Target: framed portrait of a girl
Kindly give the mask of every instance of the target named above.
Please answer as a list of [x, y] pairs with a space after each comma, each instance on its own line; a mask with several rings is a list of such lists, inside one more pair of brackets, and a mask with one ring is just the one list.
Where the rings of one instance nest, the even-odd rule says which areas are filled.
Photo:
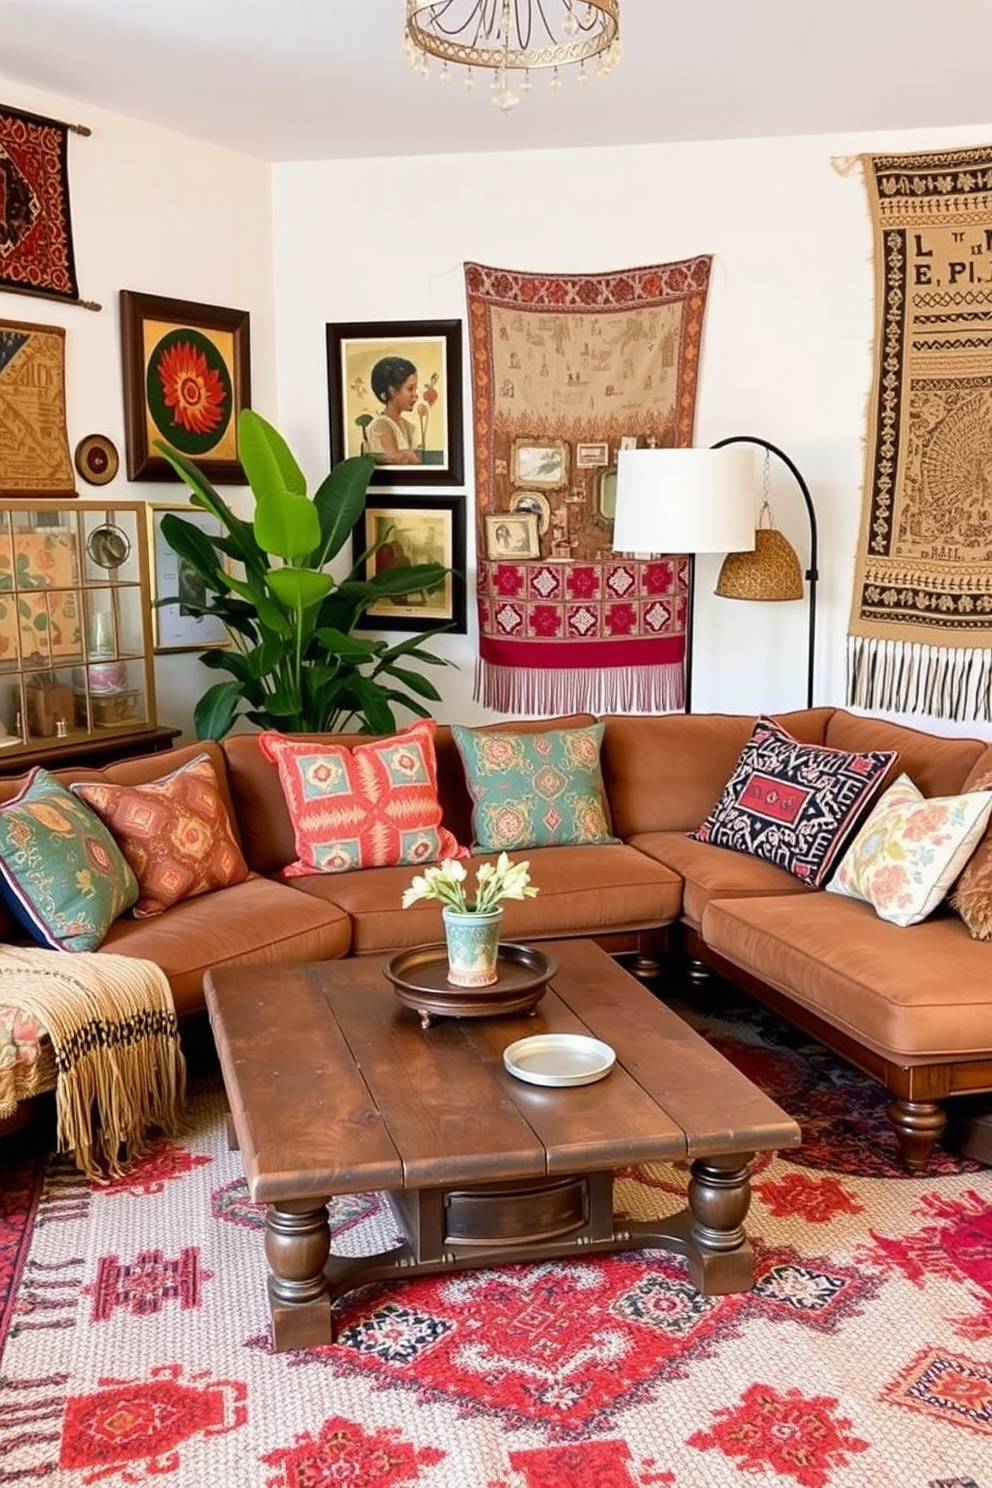
[[397, 487], [462, 485], [464, 468], [462, 410], [461, 321], [332, 323], [326, 325], [331, 453], [332, 465], [349, 456], [371, 455], [376, 465], [370, 483]]

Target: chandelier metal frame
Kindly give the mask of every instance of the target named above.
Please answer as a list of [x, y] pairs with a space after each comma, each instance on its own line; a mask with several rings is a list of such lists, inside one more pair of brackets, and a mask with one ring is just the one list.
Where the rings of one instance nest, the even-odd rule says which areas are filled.
[[619, 56], [619, 0], [407, 0], [406, 47], [412, 64], [426, 73], [428, 55], [443, 61], [442, 78], [446, 80], [448, 64], [494, 71], [493, 89], [508, 88], [508, 74], [523, 72], [526, 76], [531, 71], [578, 64], [584, 78], [586, 61], [598, 57], [597, 75], [611, 71]]

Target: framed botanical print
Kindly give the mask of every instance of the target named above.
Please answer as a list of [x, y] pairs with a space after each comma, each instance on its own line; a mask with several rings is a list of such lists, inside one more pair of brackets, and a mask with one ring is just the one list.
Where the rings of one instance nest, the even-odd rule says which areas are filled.
[[371, 477], [371, 485], [422, 486], [462, 485], [464, 474], [461, 321], [435, 321], [337, 323], [327, 325], [327, 346], [331, 464], [355, 455], [371, 455], [377, 465]]
[[153, 642], [155, 652], [199, 650], [230, 645], [230, 639], [226, 627], [217, 616], [200, 614], [198, 607], [206, 602], [207, 592], [202, 580], [179, 556], [166, 540], [162, 530], [162, 519], [172, 512], [210, 535], [222, 536], [221, 521], [211, 513], [181, 504], [147, 503], [149, 570], [151, 583]]
[[449, 571], [435, 590], [395, 594], [375, 602], [357, 622], [359, 627], [378, 630], [422, 631], [445, 625], [454, 633], [466, 632], [466, 590], [464, 574], [466, 549], [465, 503], [463, 497], [398, 496], [367, 500], [365, 509], [353, 533], [353, 561], [357, 565], [372, 546], [379, 545], [374, 553], [364, 559], [364, 578], [387, 569], [426, 563], [442, 563]]
[[128, 480], [178, 480], [172, 467], [154, 448], [155, 440], [162, 440], [195, 462], [212, 483], [246, 483], [239, 458], [237, 421], [242, 408], [250, 406], [249, 312], [121, 290], [120, 295], [127, 470]]

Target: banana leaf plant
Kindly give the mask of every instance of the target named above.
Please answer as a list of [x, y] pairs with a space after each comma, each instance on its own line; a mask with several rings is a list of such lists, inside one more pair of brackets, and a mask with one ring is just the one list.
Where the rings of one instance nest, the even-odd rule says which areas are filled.
[[[199, 658], [205, 666], [231, 675], [210, 687], [195, 705], [194, 724], [199, 739], [221, 739], [239, 719], [288, 733], [352, 730], [386, 734], [398, 727], [393, 707], [400, 705], [419, 717], [430, 715], [422, 700], [439, 701], [440, 693], [419, 669], [423, 665], [449, 665], [423, 645], [445, 626], [394, 643], [354, 635], [355, 624], [378, 599], [437, 588], [449, 571], [435, 562], [384, 570], [366, 577], [366, 561], [382, 543], [372, 545], [343, 580], [337, 583], [325, 567], [338, 555], [363, 512], [374, 460], [366, 456], [345, 458], [333, 468], [310, 498], [304, 474], [280, 433], [256, 412], [245, 408], [238, 420], [239, 455], [254, 499], [254, 518], [247, 521], [234, 513], [196, 464], [160, 440], [155, 445], [191, 490], [191, 504], [216, 516], [223, 531], [212, 536], [175, 513], [164, 515], [161, 532], [172, 549], [204, 582], [207, 597], [200, 603], [182, 600], [188, 611], [218, 618], [228, 630], [232, 647], [205, 651]], [[177, 595], [157, 601], [175, 604]]]

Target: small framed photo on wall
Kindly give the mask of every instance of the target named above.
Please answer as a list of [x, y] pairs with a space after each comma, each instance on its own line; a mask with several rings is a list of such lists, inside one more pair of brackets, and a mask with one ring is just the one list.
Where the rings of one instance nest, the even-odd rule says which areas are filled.
[[349, 456], [371, 455], [376, 463], [370, 484], [402, 487], [462, 485], [464, 476], [461, 321], [433, 321], [339, 323], [327, 325], [327, 347], [331, 465]]
[[222, 535], [221, 521], [211, 513], [182, 504], [147, 503], [149, 569], [151, 582], [153, 643], [156, 652], [197, 650], [228, 646], [231, 642], [226, 627], [217, 616], [200, 612], [208, 597], [203, 581], [179, 556], [166, 539], [162, 529], [163, 518], [171, 513], [180, 516], [206, 534], [218, 537]]
[[380, 500], [369, 497], [362, 515], [353, 532], [353, 563], [364, 562], [364, 578], [386, 570], [436, 562], [450, 570], [436, 589], [396, 593], [375, 602], [357, 622], [359, 628], [379, 630], [422, 631], [445, 625], [452, 633], [466, 633], [466, 588], [465, 584], [466, 534], [465, 503], [463, 496], [385, 496]]
[[539, 518], [534, 512], [516, 511], [485, 515], [486, 553], [490, 560], [536, 558], [540, 556], [539, 537]]
[[250, 402], [249, 312], [121, 290], [120, 299], [127, 472], [128, 480], [179, 480], [174, 469], [153, 447], [159, 439], [195, 462], [212, 483], [246, 483], [238, 452], [238, 415]]

